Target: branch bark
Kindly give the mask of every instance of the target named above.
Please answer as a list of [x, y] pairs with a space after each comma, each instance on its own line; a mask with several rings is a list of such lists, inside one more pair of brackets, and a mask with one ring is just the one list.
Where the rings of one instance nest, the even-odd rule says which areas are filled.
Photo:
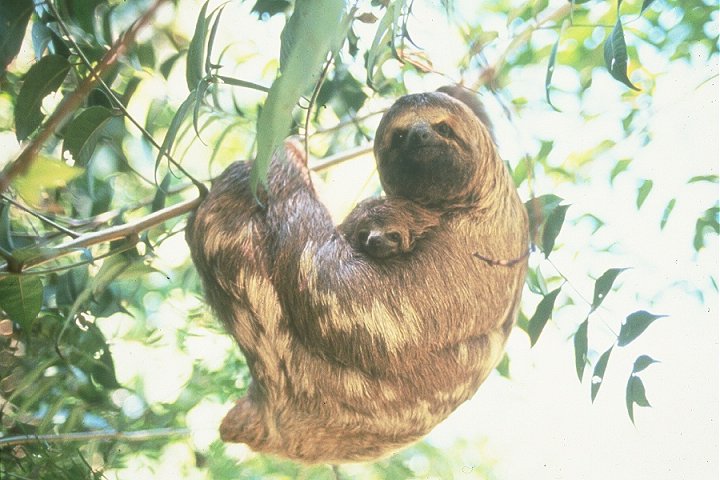
[[106, 441], [111, 440], [134, 441], [144, 441], [178, 435], [181, 436], [186, 436], [190, 434], [190, 430], [186, 428], [160, 428], [162, 429], [141, 430], [137, 431], [125, 432], [113, 430], [106, 430], [86, 432], [77, 432], [58, 434], [28, 435], [22, 435], [0, 438], [0, 448], [44, 442], [55, 443], [61, 443], [93, 440]]

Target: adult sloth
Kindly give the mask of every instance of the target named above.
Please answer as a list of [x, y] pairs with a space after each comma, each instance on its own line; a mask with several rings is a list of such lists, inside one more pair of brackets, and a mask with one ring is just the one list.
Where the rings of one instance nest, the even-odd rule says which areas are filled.
[[289, 141], [272, 161], [266, 189], [259, 192], [260, 202], [251, 189], [248, 163], [233, 163], [219, 178], [188, 224], [187, 240], [204, 285], [207, 300], [238, 343], [247, 360], [253, 379], [247, 393], [226, 415], [220, 429], [222, 440], [245, 443], [255, 450], [309, 462], [342, 462], [375, 459], [422, 437], [473, 394], [501, 358], [504, 343], [515, 320], [525, 273], [528, 230], [526, 214], [487, 128], [469, 106], [447, 94], [437, 92], [402, 96], [380, 121], [375, 141], [375, 152], [380, 178], [387, 196], [413, 202], [439, 216], [439, 222], [406, 254], [382, 263], [353, 248], [339, 232], [308, 182], [301, 148]]

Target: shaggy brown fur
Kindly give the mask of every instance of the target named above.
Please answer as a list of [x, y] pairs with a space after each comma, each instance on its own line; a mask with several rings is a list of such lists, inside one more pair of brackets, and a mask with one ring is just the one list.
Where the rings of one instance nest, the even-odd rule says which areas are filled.
[[427, 230], [412, 251], [382, 263], [354, 249], [336, 227], [304, 177], [305, 167], [299, 149], [291, 143], [272, 161], [267, 186], [258, 203], [250, 187], [250, 165], [235, 162], [219, 178], [188, 224], [187, 240], [205, 288], [207, 300], [235, 338], [246, 357], [253, 379], [246, 396], [239, 400], [221, 423], [222, 440], [246, 443], [255, 450], [309, 462], [343, 462], [376, 459], [422, 437], [474, 393], [502, 356], [503, 346], [515, 319], [526, 269], [526, 260], [509, 266], [491, 265], [472, 256], [476, 251], [495, 259], [519, 258], [527, 249], [527, 217], [505, 166], [497, 155], [488, 130], [466, 104], [440, 92], [402, 96], [381, 120], [374, 144], [380, 177], [389, 202], [409, 201], [437, 214], [438, 224]]

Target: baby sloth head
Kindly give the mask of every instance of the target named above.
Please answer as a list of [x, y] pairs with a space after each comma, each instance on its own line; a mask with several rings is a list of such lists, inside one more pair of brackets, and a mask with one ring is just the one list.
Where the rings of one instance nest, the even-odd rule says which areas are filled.
[[416, 242], [430, 230], [439, 224], [439, 214], [426, 209], [415, 203], [404, 199], [372, 198], [359, 203], [339, 227], [340, 230], [355, 250], [363, 252], [373, 258], [382, 259], [411, 252], [415, 248]]
[[463, 102], [445, 93], [433, 92], [405, 96], [400, 98], [383, 117], [378, 128], [374, 146], [380, 180], [387, 195], [406, 198], [430, 207], [445, 207], [472, 202], [479, 193], [485, 164], [491, 161], [496, 154], [490, 132], [471, 108]]

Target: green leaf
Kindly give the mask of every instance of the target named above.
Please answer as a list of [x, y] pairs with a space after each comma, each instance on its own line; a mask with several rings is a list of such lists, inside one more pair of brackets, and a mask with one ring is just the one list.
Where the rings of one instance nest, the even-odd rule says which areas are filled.
[[618, 174], [622, 173], [622, 172], [627, 170], [627, 169], [631, 163], [632, 159], [624, 159], [618, 161], [614, 166], [610, 174], [610, 179], [611, 185]]
[[226, 4], [223, 4], [212, 13], [216, 15], [208, 38], [207, 47], [207, 52], [205, 62], [205, 71], [206, 75], [210, 75], [213, 68], [212, 59], [213, 48], [215, 41], [220, 22], [221, 16]]
[[628, 381], [626, 389], [626, 405], [629, 417], [634, 424], [634, 413], [633, 409], [634, 405], [646, 407], [650, 406], [646, 396], [644, 384], [640, 378], [634, 374], [632, 374]]
[[591, 400], [593, 403], [601, 386], [603, 381], [606, 369], [613, 347], [610, 347], [607, 351], [602, 354], [599, 359], [594, 368], [593, 375], [591, 381]]
[[198, 84], [203, 77], [205, 54], [205, 46], [207, 31], [207, 26], [209, 18], [206, 16], [209, 0], [202, 7], [197, 19], [194, 34], [189, 46], [186, 63], [186, 80], [188, 88], [191, 92], [195, 90]]
[[578, 379], [582, 382], [585, 366], [587, 362], [588, 340], [588, 319], [586, 319], [580, 326], [574, 336], [575, 363]]
[[329, 52], [333, 53], [340, 47], [349, 27], [350, 15], [344, 15], [345, 2], [341, 0], [314, 0], [295, 3], [295, 9], [282, 31], [279, 75], [274, 81], [258, 119], [257, 136], [257, 156], [251, 172], [251, 184], [254, 189], [266, 179], [271, 156], [288, 134], [292, 123], [292, 113], [294, 107], [302, 95], [317, 82]]
[[646, 355], [640, 355], [635, 361], [633, 367], [633, 373], [638, 373], [642, 371], [652, 364], [660, 362]]
[[611, 289], [615, 281], [619, 274], [628, 268], [612, 268], [603, 273], [595, 282], [592, 306], [591, 307], [591, 312], [595, 311], [600, 306]]
[[661, 220], [660, 225], [660, 229], [662, 230], [664, 229], [666, 225], [670, 215], [674, 208], [676, 204], [676, 199], [674, 198], [669, 201], [664, 210]]
[[648, 328], [648, 326], [656, 320], [660, 318], [666, 317], [666, 315], [655, 315], [643, 310], [632, 313], [628, 316], [622, 325], [618, 340], [618, 345], [622, 347], [627, 345], [634, 340]]
[[29, 203], [36, 206], [41, 204], [42, 192], [47, 189], [61, 187], [65, 186], [70, 180], [78, 176], [84, 171], [82, 168], [70, 166], [63, 162], [52, 159], [40, 154], [32, 163], [28, 171], [14, 180], [13, 185], [17, 192]]
[[115, 116], [111, 110], [101, 106], [94, 106], [86, 109], [74, 118], [64, 130], [64, 134], [63, 151], [67, 150], [71, 153], [77, 165], [86, 166], [102, 136], [105, 127]]
[[42, 101], [47, 95], [55, 91], [60, 87], [70, 68], [70, 65], [66, 58], [58, 55], [47, 55], [31, 67], [24, 77], [24, 81], [17, 99], [15, 114], [16, 136], [18, 141], [25, 140], [41, 123], [45, 116], [41, 111]]
[[496, 369], [501, 376], [506, 378], [510, 378], [509, 365], [510, 367], [510, 359], [506, 352], [503, 357], [496, 367]]
[[556, 207], [549, 215], [545, 224], [542, 235], [542, 244], [541, 248], [545, 255], [545, 258], [548, 258], [554, 247], [556, 239], [560, 232], [565, 219], [566, 212], [570, 205], [562, 205]]
[[526, 278], [526, 283], [531, 292], [535, 293], [539, 295], [546, 295], [548, 291], [545, 280], [539, 268], [529, 269]]
[[176, 136], [184, 120], [190, 112], [190, 108], [194, 105], [197, 94], [197, 92], [193, 90], [178, 109], [173, 118], [168, 129], [156, 159], [156, 166], [159, 165], [164, 155], [169, 155], [173, 147]]
[[604, 57], [607, 68], [612, 77], [635, 91], [639, 91], [639, 88], [632, 84], [627, 75], [627, 59], [628, 61], [627, 49], [620, 17], [618, 15], [618, 19], [611, 33], [604, 43]]
[[43, 285], [41, 281], [37, 276], [17, 275], [12, 275], [0, 280], [0, 306], [12, 320], [25, 327], [29, 327], [39, 313], [42, 306], [43, 296]]
[[13, 60], [20, 50], [30, 16], [33, 10], [33, 0], [13, 0], [0, 2], [0, 78], [4, 75], [7, 65]]
[[638, 190], [636, 202], [637, 208], [640, 209], [644, 203], [653, 187], [653, 183], [652, 180], [644, 180]]
[[530, 338], [532, 347], [536, 343], [541, 333], [552, 314], [556, 298], [562, 288], [558, 288], [545, 296], [543, 298], [539, 303], [534, 314], [529, 321], [527, 332]]
[[703, 182], [718, 183], [718, 179], [719, 179], [718, 175], [704, 175], [702, 176], [694, 176], [686, 183], [691, 184], [689, 183]]
[[550, 88], [555, 68], [556, 61], [559, 44], [566, 24], [565, 19], [562, 24], [556, 40], [551, 50], [546, 71], [545, 86], [546, 98], [548, 103], [554, 110], [559, 112], [559, 110], [555, 107], [550, 98]]
[[163, 208], [164, 208], [168, 189], [173, 176], [169, 171], [164, 177], [158, 189], [155, 194], [151, 207], [151, 211], [155, 212]]
[[366, 60], [367, 84], [372, 88], [374, 88], [376, 72], [388, 58], [392, 58], [394, 48], [395, 28], [400, 18], [405, 1], [395, 1], [386, 6], [386, 13], [378, 23], [377, 29], [371, 45], [368, 51]]
[[695, 229], [695, 233], [693, 241], [693, 246], [696, 251], [698, 251], [705, 245], [704, 236], [707, 229], [713, 230], [715, 234], [720, 234], [720, 222], [719, 218], [720, 214], [720, 207], [716, 206], [708, 209], [704, 212], [702, 216], [697, 219]]
[[527, 211], [529, 220], [529, 230], [534, 244], [538, 243], [538, 239], [537, 235], [540, 230], [540, 228], [545, 222], [550, 213], [563, 201], [563, 199], [553, 194], [546, 194], [529, 200], [524, 204]]

